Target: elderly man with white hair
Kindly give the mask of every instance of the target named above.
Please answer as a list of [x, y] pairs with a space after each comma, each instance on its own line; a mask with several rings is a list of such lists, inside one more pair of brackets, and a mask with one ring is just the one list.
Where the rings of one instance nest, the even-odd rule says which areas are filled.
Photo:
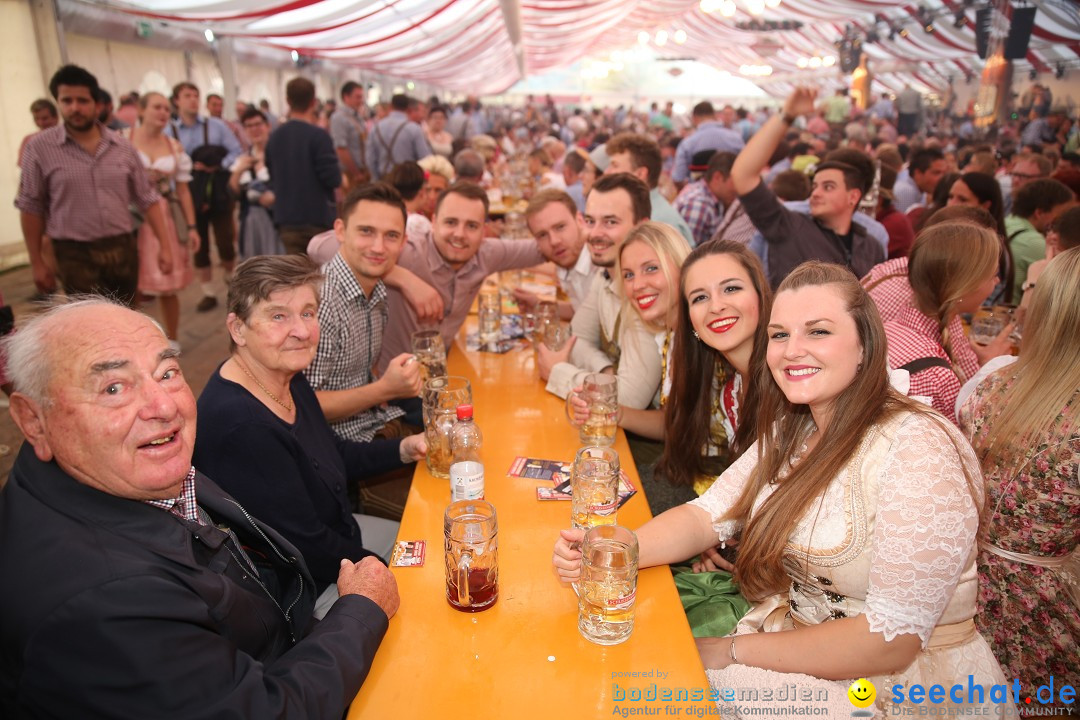
[[162, 330], [148, 317], [97, 297], [57, 306], [34, 318], [3, 342], [14, 389], [10, 413], [26, 439], [0, 497], [0, 619], [0, 717], [259, 717], [341, 717], [360, 687], [399, 603], [395, 580], [378, 560], [342, 561], [338, 581], [340, 596], [323, 621], [313, 621], [314, 582], [297, 550], [271, 528], [259, 522], [191, 464], [196, 422], [196, 402]]

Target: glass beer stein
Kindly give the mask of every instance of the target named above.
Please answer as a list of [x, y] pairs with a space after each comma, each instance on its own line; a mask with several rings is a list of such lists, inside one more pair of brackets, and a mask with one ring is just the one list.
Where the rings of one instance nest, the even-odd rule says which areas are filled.
[[428, 379], [424, 384], [422, 395], [423, 419], [428, 450], [426, 461], [429, 472], [436, 477], [448, 479], [452, 457], [450, 443], [450, 433], [456, 420], [456, 410], [459, 404], [472, 404], [471, 386], [467, 378], [456, 376], [443, 376]]
[[579, 449], [573, 463], [571, 479], [571, 495], [572, 527], [585, 529], [600, 525], [613, 525], [616, 521], [620, 467], [618, 454], [613, 448], [592, 446]]
[[591, 642], [602, 645], [613, 645], [625, 641], [633, 631], [638, 565], [638, 544], [636, 536], [632, 531], [617, 525], [597, 526], [587, 530], [581, 545], [582, 559], [581, 578], [575, 587], [578, 593], [578, 629], [582, 636]]
[[411, 340], [413, 353], [421, 367], [422, 378], [424, 382], [432, 378], [447, 375], [446, 359], [446, 350], [439, 330], [423, 330], [412, 333]]
[[567, 415], [573, 420], [572, 402], [575, 397], [581, 398], [587, 405], [588, 415], [583, 424], [579, 426], [579, 440], [583, 445], [598, 446], [609, 446], [614, 444], [617, 432], [618, 400], [617, 377], [606, 373], [594, 373], [586, 376], [579, 393], [569, 392], [566, 402]]
[[493, 292], [482, 291], [478, 298], [478, 326], [479, 339], [481, 343], [486, 343], [499, 340], [501, 335], [501, 296], [497, 290]]
[[494, 605], [498, 597], [498, 526], [495, 508], [489, 502], [482, 500], [462, 500], [449, 504], [444, 515], [444, 561], [446, 577], [446, 596], [449, 604], [456, 609], [465, 612], [479, 612]]
[[536, 320], [534, 342], [537, 343], [543, 342], [545, 331], [548, 324], [559, 321], [557, 303], [552, 301], [540, 301], [537, 305], [535, 311]]

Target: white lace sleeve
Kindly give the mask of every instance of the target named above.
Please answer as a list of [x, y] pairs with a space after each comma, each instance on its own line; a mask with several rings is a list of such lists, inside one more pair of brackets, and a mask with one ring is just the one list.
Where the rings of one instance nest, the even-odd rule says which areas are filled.
[[733, 463], [716, 480], [704, 494], [688, 503], [707, 511], [713, 520], [712, 526], [718, 535], [718, 541], [725, 541], [733, 537], [742, 525], [733, 520], [720, 521], [719, 519], [732, 507], [741, 495], [752, 471], [757, 463], [758, 443], [756, 442]]
[[[978, 527], [977, 501], [981, 501], [981, 476], [977, 462], [966, 440], [948, 420], [940, 425], [925, 415], [912, 414], [899, 429], [878, 478], [880, 490], [873, 541], [873, 552], [865, 610], [871, 632], [881, 632], [888, 641], [901, 634], [917, 634], [925, 647], [931, 633], [945, 609], [969, 560]], [[967, 466], [980, 496], [973, 499], [960, 462]]]

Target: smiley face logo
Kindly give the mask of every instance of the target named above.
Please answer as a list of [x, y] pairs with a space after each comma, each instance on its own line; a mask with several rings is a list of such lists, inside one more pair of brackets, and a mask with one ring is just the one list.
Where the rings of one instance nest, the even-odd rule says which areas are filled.
[[849, 688], [847, 694], [850, 702], [857, 708], [863, 709], [868, 707], [873, 704], [876, 698], [876, 688], [871, 682], [864, 678], [860, 678], [853, 683]]

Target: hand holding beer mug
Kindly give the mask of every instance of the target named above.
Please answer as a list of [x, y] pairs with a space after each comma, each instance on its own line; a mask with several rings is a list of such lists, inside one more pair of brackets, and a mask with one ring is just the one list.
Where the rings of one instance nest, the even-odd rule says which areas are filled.
[[582, 447], [578, 452], [573, 463], [571, 482], [571, 497], [572, 525], [576, 528], [589, 528], [600, 525], [613, 525], [616, 521], [620, 467], [618, 454], [612, 447]]
[[534, 341], [538, 342], [542, 342], [544, 338], [544, 331], [549, 323], [559, 323], [557, 302], [551, 301], [540, 301], [536, 306], [535, 312], [536, 324]]
[[544, 329], [543, 342], [546, 347], [553, 352], [557, 352], [563, 349], [571, 335], [571, 328], [569, 323], [564, 323], [557, 320], [547, 323]]
[[423, 330], [412, 333], [411, 340], [413, 353], [421, 367], [422, 381], [425, 382], [431, 378], [447, 375], [447, 360], [445, 347], [439, 330]]
[[581, 545], [581, 578], [577, 585], [578, 597], [578, 630], [584, 638], [598, 645], [616, 645], [628, 639], [633, 630], [639, 550], [636, 535], [627, 529], [614, 524], [587, 529]]
[[604, 373], [595, 373], [587, 376], [581, 387], [575, 389], [568, 394], [566, 404], [567, 415], [571, 423], [579, 427], [579, 441], [584, 445], [593, 445], [608, 446], [614, 444], [617, 428], [619, 406], [618, 402], [617, 377]]

